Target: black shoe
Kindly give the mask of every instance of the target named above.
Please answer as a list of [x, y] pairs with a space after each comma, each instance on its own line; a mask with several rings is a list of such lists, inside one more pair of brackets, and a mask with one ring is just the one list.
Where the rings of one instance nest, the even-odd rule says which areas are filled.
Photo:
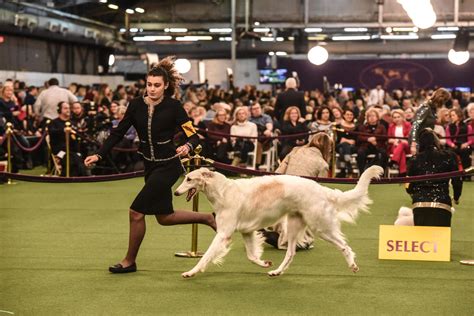
[[112, 273], [127, 273], [136, 272], [137, 270], [137, 268], [136, 263], [133, 264], [127, 267], [123, 267], [120, 263], [109, 267], [109, 271]]

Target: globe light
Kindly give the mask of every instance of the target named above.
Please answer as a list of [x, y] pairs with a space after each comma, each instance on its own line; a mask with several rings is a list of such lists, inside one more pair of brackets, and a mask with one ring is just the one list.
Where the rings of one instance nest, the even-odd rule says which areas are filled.
[[324, 64], [328, 59], [328, 55], [329, 57], [328, 51], [323, 47], [318, 45], [310, 49], [308, 53], [308, 59], [312, 64], [319, 65], [317, 66]]
[[190, 71], [191, 67], [191, 64], [189, 60], [187, 59], [177, 59], [175, 62], [175, 66], [179, 73], [184, 74]]
[[453, 49], [451, 49], [448, 54], [448, 58], [450, 62], [456, 65], [461, 65], [467, 62], [469, 59], [470, 58], [469, 51], [460, 51], [458, 52]]
[[436, 20], [436, 15], [433, 11], [427, 10], [425, 11], [421, 11], [417, 14], [413, 16], [412, 20], [415, 26], [416, 26], [421, 29], [426, 29], [431, 27], [435, 24]]

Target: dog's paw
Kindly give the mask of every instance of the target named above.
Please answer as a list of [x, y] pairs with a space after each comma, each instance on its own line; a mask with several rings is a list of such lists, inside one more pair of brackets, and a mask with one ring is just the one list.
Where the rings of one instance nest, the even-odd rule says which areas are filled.
[[357, 273], [359, 271], [359, 267], [355, 264], [352, 264], [350, 267], [353, 273]]
[[268, 274], [270, 277], [275, 277], [281, 275], [281, 271], [275, 270], [271, 270], [273, 271], [269, 271]]
[[195, 276], [197, 274], [190, 271], [187, 272], [185, 272], [181, 274], [183, 278], [190, 278]]

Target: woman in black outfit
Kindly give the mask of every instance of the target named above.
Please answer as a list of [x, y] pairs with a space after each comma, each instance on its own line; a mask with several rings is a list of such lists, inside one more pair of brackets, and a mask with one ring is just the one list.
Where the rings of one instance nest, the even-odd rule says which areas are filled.
[[[412, 198], [413, 206], [414, 222], [415, 226], [440, 226], [451, 227], [452, 208], [451, 198], [449, 194], [449, 179], [442, 180], [433, 180], [410, 183], [408, 191]], [[408, 176], [424, 175], [455, 171], [459, 170], [455, 154], [453, 152], [440, 149], [439, 141], [435, 133], [429, 129], [425, 129], [420, 132], [418, 140], [419, 152], [408, 164]], [[458, 205], [462, 190], [462, 180], [458, 177], [450, 179], [453, 187], [454, 202]]]
[[[182, 78], [174, 67], [174, 59], [170, 57], [164, 59], [155, 67], [149, 71], [146, 83], [146, 95], [131, 100], [124, 117], [116, 128], [114, 128], [102, 147], [97, 154], [87, 157], [84, 163], [88, 166], [102, 159], [121, 139], [131, 126], [135, 127], [139, 137], [140, 143], [138, 153], [143, 157], [145, 168], [145, 184], [133, 202], [129, 210], [130, 218], [130, 230], [128, 251], [124, 259], [114, 266], [109, 267], [109, 271], [113, 273], [135, 272], [137, 268], [135, 261], [146, 230], [145, 221], [145, 215], [154, 215], [160, 225], [169, 225], [198, 223], [205, 224], [215, 229], [216, 225], [213, 215], [194, 212], [180, 211], [174, 211], [172, 203], [172, 186], [184, 171], [179, 157], [187, 155], [198, 143], [198, 137], [185, 111], [179, 101], [172, 98]], [[189, 142], [175, 149], [173, 138], [177, 127], [182, 128]]]

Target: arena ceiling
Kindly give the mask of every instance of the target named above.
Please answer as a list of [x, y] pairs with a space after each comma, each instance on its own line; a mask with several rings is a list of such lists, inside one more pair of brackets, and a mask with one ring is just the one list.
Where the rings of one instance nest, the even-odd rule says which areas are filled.
[[[195, 57], [229, 57], [232, 34], [228, 29], [235, 25], [238, 55], [256, 55], [270, 52], [301, 53], [313, 42], [324, 42], [337, 54], [422, 54], [445, 53], [452, 45], [453, 39], [435, 40], [432, 36], [457, 33], [444, 27], [463, 27], [474, 33], [474, 0], [430, 0], [438, 18], [435, 26], [425, 30], [411, 28], [413, 24], [401, 5], [395, 0], [360, 0], [356, 1], [328, 0], [188, 0], [181, 1], [165, 0], [144, 1], [140, 0], [37, 0], [28, 2], [16, 1], [3, 1], [29, 9], [45, 8], [48, 15], [62, 15], [65, 20], [75, 16], [88, 21], [95, 21], [115, 28], [117, 40], [139, 48], [144, 51], [165, 54], [173, 53]], [[416, 40], [389, 41], [384, 39], [382, 35], [405, 35], [416, 33]], [[347, 40], [346, 36], [362, 36], [365, 40]]]

